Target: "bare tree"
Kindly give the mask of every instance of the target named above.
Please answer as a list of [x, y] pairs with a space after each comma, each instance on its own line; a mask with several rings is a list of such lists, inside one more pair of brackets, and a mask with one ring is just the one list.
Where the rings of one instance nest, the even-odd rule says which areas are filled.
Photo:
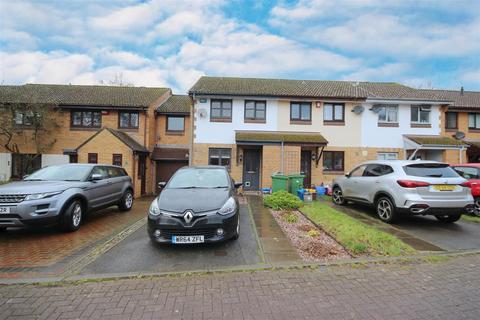
[[0, 143], [6, 150], [13, 154], [26, 154], [26, 168], [32, 168], [34, 160], [42, 154], [49, 151], [56, 142], [56, 132], [60, 126], [59, 123], [59, 110], [54, 104], [36, 103], [4, 103], [0, 104], [0, 110], [1, 114], [0, 121]]
[[103, 85], [123, 86], [129, 87], [133, 87], [134, 85], [134, 84], [124, 79], [123, 74], [124, 73], [116, 73], [113, 79], [105, 81], [106, 80], [100, 80], [99, 83]]

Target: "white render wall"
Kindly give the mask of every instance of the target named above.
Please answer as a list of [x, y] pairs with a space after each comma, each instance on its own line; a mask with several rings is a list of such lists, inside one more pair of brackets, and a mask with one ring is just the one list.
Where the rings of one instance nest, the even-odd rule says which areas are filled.
[[[199, 103], [200, 99], [196, 98], [194, 118], [195, 116], [195, 127], [194, 132], [195, 136], [194, 143], [228, 144], [235, 144], [235, 130], [250, 130], [273, 131], [277, 131], [277, 118], [278, 104], [277, 100], [266, 100], [266, 123], [244, 123], [244, 105], [245, 99], [233, 99], [232, 104], [232, 122], [227, 123], [221, 122], [210, 122], [210, 99], [206, 99], [206, 103]], [[203, 110], [207, 113], [205, 117], [200, 117], [199, 110]], [[255, 100], [264, 100], [266, 99], [259, 98]]]
[[69, 157], [68, 155], [58, 154], [42, 154], [41, 159], [41, 166], [44, 167], [54, 165], [66, 164], [69, 163]]
[[11, 173], [11, 154], [9, 153], [0, 153], [0, 181], [7, 181], [10, 179]]
[[440, 110], [438, 105], [432, 105], [430, 117], [431, 128], [411, 128], [411, 123], [410, 119], [411, 115], [411, 104], [400, 104], [398, 107], [398, 115], [399, 127], [378, 127], [378, 114], [368, 109], [372, 108], [372, 104], [363, 103], [365, 109], [362, 115], [362, 127], [361, 131], [362, 139], [362, 147], [389, 148], [403, 148], [404, 144], [403, 135], [439, 135], [441, 131], [440, 128]]

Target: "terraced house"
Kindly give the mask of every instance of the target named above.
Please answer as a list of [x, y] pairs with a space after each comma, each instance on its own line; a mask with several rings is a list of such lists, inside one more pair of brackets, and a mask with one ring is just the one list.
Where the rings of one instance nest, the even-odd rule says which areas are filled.
[[[0, 102], [3, 108], [2, 125], [0, 132], [0, 180], [17, 179], [41, 167], [56, 164], [82, 162], [122, 165], [133, 179], [136, 196], [153, 193], [155, 189], [157, 168], [162, 165], [163, 148], [171, 143], [173, 148], [183, 147], [184, 154], [182, 160], [188, 159], [189, 115], [189, 96], [183, 96], [183, 100], [177, 96], [173, 96], [169, 88], [156, 88], [109, 86], [53, 85], [28, 84], [19, 86], [0, 86]], [[173, 139], [168, 134], [175, 134]]]
[[416, 158], [457, 162], [465, 161], [466, 143], [447, 134], [442, 127], [442, 112], [453, 104], [450, 97], [444, 97], [438, 94], [412, 88], [395, 83], [266, 79], [215, 77], [201, 77], [189, 91], [194, 104], [194, 120], [192, 164], [226, 164], [235, 180], [243, 181], [245, 190], [256, 190], [262, 187], [271, 187], [271, 174], [277, 172], [306, 174], [305, 185], [330, 183], [335, 176], [348, 172], [356, 164], [364, 160]]

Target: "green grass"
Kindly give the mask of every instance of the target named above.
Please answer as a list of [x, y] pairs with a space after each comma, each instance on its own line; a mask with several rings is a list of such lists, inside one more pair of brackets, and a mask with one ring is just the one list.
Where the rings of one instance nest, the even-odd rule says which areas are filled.
[[283, 214], [282, 217], [283, 220], [288, 223], [294, 223], [298, 222], [298, 216], [296, 214], [290, 213], [285, 213], [287, 214]]
[[464, 214], [461, 219], [467, 221], [471, 222], [480, 223], [480, 217], [473, 216]]
[[367, 225], [343, 213], [332, 208], [324, 203], [318, 201], [311, 204], [306, 205], [301, 209], [303, 213], [329, 233], [350, 252], [355, 255], [367, 254], [374, 256], [397, 256], [413, 254], [417, 251], [403, 242], [394, 236]]

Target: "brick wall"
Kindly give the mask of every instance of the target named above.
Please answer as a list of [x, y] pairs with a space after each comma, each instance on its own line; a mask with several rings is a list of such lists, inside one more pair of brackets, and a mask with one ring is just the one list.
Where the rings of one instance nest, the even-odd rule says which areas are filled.
[[191, 121], [189, 116], [185, 116], [185, 120], [184, 123], [185, 127], [185, 131], [181, 134], [173, 133], [174, 134], [166, 132], [166, 122], [167, 116], [162, 114], [163, 115], [157, 115], [156, 120], [156, 133], [157, 131], [156, 142], [158, 144], [189, 145], [191, 137]]

